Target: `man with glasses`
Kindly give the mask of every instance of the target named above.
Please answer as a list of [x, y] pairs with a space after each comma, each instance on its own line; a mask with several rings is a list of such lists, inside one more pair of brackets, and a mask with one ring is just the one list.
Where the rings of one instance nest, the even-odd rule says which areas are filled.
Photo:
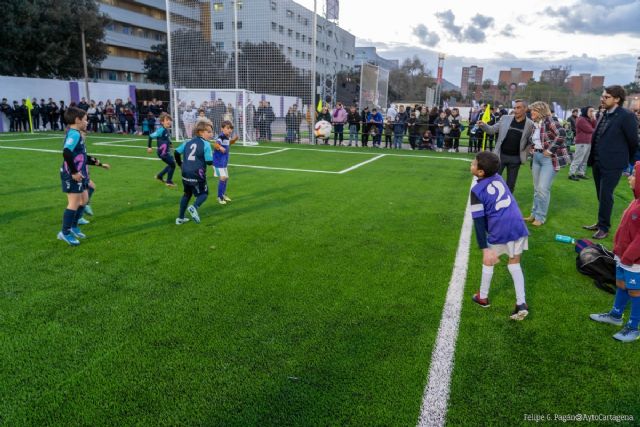
[[610, 221], [614, 201], [613, 194], [623, 172], [627, 167], [631, 159], [633, 159], [638, 146], [638, 123], [636, 115], [622, 107], [626, 94], [624, 88], [618, 85], [613, 85], [604, 89], [601, 98], [601, 104], [604, 110], [599, 119], [592, 137], [592, 149], [590, 155], [589, 163], [592, 167], [592, 171], [599, 203], [598, 222], [592, 225], [582, 227], [596, 232], [592, 237], [596, 239], [602, 239], [607, 237], [611, 226]]

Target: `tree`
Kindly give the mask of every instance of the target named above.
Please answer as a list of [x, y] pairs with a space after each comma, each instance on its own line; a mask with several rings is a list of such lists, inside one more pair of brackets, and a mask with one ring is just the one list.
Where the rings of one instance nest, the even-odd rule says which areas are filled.
[[83, 76], [82, 46], [81, 41], [81, 28], [84, 27], [87, 47], [87, 61], [90, 70], [99, 65], [107, 56], [107, 46], [103, 41], [105, 36], [104, 29], [109, 20], [107, 16], [101, 13], [95, 0], [7, 0], [2, 2], [2, 10], [3, 24], [0, 28], [0, 39], [4, 41], [0, 54], [0, 74], [18, 76], [54, 78], [70, 78]]
[[147, 75], [147, 77], [150, 81], [167, 86], [169, 80], [167, 43], [162, 44], [154, 45], [151, 47], [152, 51], [147, 57], [144, 62], [144, 69]]
[[389, 99], [392, 101], [420, 101], [424, 100], [427, 87], [432, 87], [435, 83], [430, 73], [416, 55], [411, 59], [405, 59], [399, 69], [391, 70], [389, 77]]

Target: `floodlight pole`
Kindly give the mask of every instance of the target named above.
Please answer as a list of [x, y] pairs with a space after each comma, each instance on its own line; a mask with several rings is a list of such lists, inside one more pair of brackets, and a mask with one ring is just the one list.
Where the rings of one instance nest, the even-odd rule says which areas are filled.
[[85, 30], [82, 26], [81, 33], [82, 52], [83, 58], [84, 76], [85, 88], [85, 92], [87, 100], [90, 102], [89, 86], [88, 81], [88, 70], [86, 53]]
[[174, 135], [174, 140], [178, 131], [179, 133], [179, 127], [177, 102], [174, 91], [173, 79], [172, 58], [171, 28], [170, 21], [171, 17], [170, 10], [170, 4], [169, 0], [165, 0], [166, 15], [167, 27], [167, 49], [168, 71], [168, 83], [170, 95], [170, 105], [172, 110], [173, 122], [175, 124], [176, 132]]
[[238, 39], [238, 16], [237, 9], [238, 0], [233, 0], [234, 8], [234, 27], [235, 49], [235, 87], [237, 91], [239, 88], [239, 62]]
[[312, 56], [313, 54], [311, 77], [311, 84], [312, 88], [311, 93], [311, 99], [309, 109], [309, 114], [311, 123], [310, 130], [310, 141], [313, 145], [316, 139], [314, 134], [313, 129], [315, 118], [315, 111], [316, 107], [315, 102], [316, 90], [317, 54], [317, 0], [314, 0], [313, 19], [313, 25]]

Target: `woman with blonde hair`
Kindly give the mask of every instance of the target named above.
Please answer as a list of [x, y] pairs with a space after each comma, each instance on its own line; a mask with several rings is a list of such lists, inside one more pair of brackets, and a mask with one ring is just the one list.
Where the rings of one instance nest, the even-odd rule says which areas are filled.
[[531, 150], [533, 155], [532, 168], [534, 191], [533, 208], [530, 216], [524, 219], [536, 226], [540, 226], [545, 223], [550, 200], [550, 192], [553, 181], [557, 172], [561, 168], [559, 159], [566, 155], [565, 139], [566, 133], [564, 129], [557, 121], [553, 120], [551, 112], [547, 103], [539, 101], [532, 103], [529, 107], [534, 125], [534, 129], [531, 136]]

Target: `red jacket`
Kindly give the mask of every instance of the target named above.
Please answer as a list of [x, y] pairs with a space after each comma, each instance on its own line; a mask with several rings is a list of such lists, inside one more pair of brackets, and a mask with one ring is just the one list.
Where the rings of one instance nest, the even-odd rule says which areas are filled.
[[575, 144], [591, 144], [592, 135], [595, 129], [596, 122], [594, 119], [590, 119], [581, 116], [577, 118], [576, 125], [576, 135], [574, 140]]
[[627, 265], [640, 264], [640, 161], [635, 163], [635, 174], [636, 178], [635, 187], [633, 191], [635, 198], [630, 204], [623, 214], [621, 222], [614, 238], [614, 247], [613, 252], [621, 259], [621, 263]]

